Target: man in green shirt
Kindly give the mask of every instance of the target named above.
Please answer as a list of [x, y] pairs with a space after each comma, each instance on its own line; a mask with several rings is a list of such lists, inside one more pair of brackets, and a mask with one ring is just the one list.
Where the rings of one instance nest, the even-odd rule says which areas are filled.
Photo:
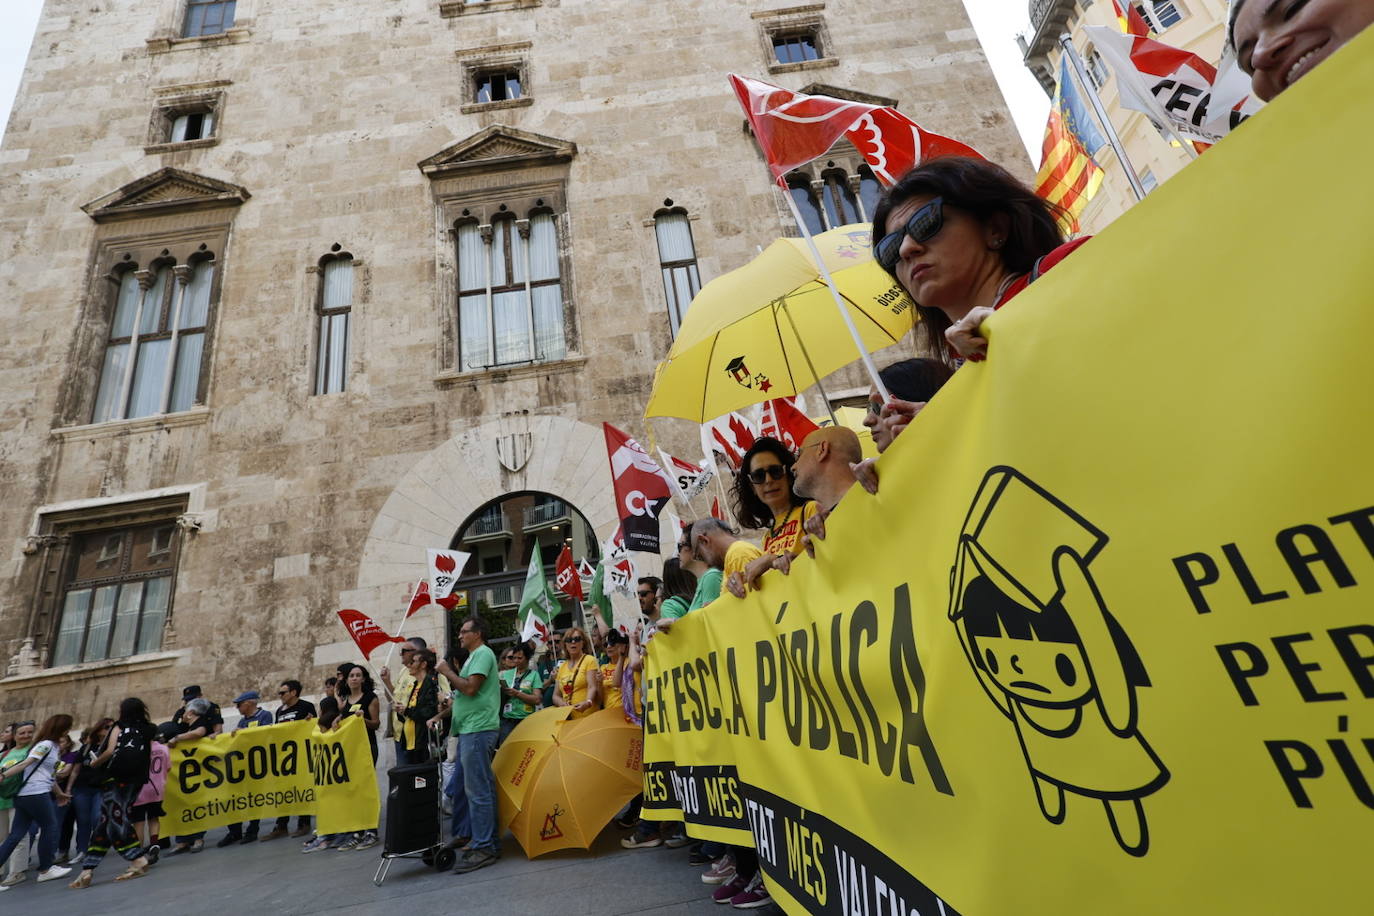
[[[452, 730], [458, 736], [460, 773], [456, 783], [453, 836], [471, 836], [470, 849], [462, 855], [454, 869], [455, 873], [467, 873], [494, 863], [499, 856], [496, 832], [495, 788], [491, 763], [498, 736], [501, 695], [496, 654], [486, 644], [486, 623], [473, 615], [464, 621], [459, 632], [459, 642], [470, 653], [460, 672], [455, 673], [445, 658], [436, 669], [453, 686], [452, 707]], [[466, 812], [462, 811], [457, 795], [466, 796]]]

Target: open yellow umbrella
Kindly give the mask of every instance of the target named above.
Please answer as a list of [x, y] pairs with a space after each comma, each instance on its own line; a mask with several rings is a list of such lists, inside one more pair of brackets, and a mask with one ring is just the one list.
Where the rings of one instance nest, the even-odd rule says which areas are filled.
[[571, 712], [571, 707], [552, 706], [537, 711], [529, 715], [516, 727], [502, 744], [492, 762], [502, 824], [509, 824], [522, 803], [533, 776], [544, 758], [555, 745], [555, 735]]
[[[709, 282], [694, 298], [666, 360], [658, 366], [645, 417], [680, 417], [701, 423], [740, 408], [769, 399], [796, 394], [858, 357], [854, 341], [803, 239], [786, 238], [775, 241], [747, 265]], [[817, 235], [814, 240], [868, 352], [898, 342], [913, 327], [915, 311], [903, 288], [871, 259], [870, 226], [856, 223]]]
[[507, 824], [529, 858], [567, 848], [588, 848], [617, 811], [642, 790], [642, 729], [625, 721], [622, 710], [608, 709], [561, 725], [555, 733], [553, 745], [535, 765], [518, 809]]

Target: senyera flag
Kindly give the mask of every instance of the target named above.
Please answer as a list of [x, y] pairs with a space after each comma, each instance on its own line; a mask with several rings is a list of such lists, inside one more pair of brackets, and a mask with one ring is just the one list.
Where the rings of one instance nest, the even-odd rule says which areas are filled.
[[607, 423], [602, 423], [610, 462], [618, 513], [621, 523], [625, 546], [629, 551], [659, 553], [658, 515], [671, 498], [670, 484], [664, 471], [633, 438]]
[[450, 596], [471, 554], [460, 551], [441, 549], [427, 549], [430, 590], [434, 601], [437, 602]]
[[339, 617], [365, 658], [366, 658], [381, 645], [388, 643], [399, 643], [404, 641], [403, 637], [393, 636], [387, 633], [368, 616], [355, 609], [342, 609], [337, 612]]
[[578, 568], [574, 560], [570, 547], [565, 544], [557, 559], [555, 567], [555, 584], [562, 592], [579, 601], [585, 600], [585, 595], [578, 573]]
[[1151, 30], [1139, 11], [1128, 1], [1124, 12], [1119, 0], [1112, 0], [1113, 6], [1119, 29], [1124, 33], [1139, 37], [1149, 37]]
[[781, 398], [768, 401], [764, 407], [760, 428], [762, 435], [777, 439], [794, 452], [798, 452], [806, 437], [819, 428], [816, 423], [798, 409], [795, 398]]
[[420, 579], [417, 583], [405, 615], [407, 619], [418, 611], [432, 604], [436, 604], [448, 610], [455, 608], [461, 600], [461, 596], [452, 592], [446, 597], [435, 600], [431, 592], [427, 579]]
[[730, 74], [731, 84], [776, 182], [783, 185], [785, 173], [824, 154], [843, 135], [855, 145], [881, 181], [889, 185], [920, 161], [940, 155], [958, 155], [982, 158], [975, 149], [957, 141], [925, 130], [894, 108], [791, 91], [753, 78]]

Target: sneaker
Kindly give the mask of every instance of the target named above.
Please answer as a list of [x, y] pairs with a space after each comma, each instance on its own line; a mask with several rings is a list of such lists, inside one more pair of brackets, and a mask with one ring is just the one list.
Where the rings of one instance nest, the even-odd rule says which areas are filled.
[[629, 849], [650, 848], [659, 846], [663, 844], [662, 838], [658, 834], [653, 834], [646, 837], [641, 837], [637, 834], [628, 837], [622, 838], [621, 843], [622, 847]]
[[6, 888], [18, 885], [26, 880], [27, 876], [25, 872], [19, 872], [0, 881], [0, 887]]
[[332, 848], [342, 851], [347, 851], [355, 849], [359, 842], [359, 838], [355, 835], [346, 838], [337, 845]]
[[39, 873], [36, 880], [40, 883], [61, 878], [69, 874], [72, 870], [71, 868], [54, 865]]
[[231, 834], [227, 834], [216, 843], [216, 848], [223, 848], [242, 842], [242, 838]]
[[737, 895], [744, 891], [748, 882], [737, 874], [735, 874], [713, 892], [712, 898], [716, 904], [728, 904]]
[[309, 853], [330, 848], [330, 843], [328, 839], [324, 837], [315, 837], [302, 848], [302, 853]]
[[679, 833], [671, 836], [664, 840], [664, 845], [669, 848], [679, 848], [689, 845], [695, 841], [683, 833]]
[[156, 864], [159, 859], [161, 851], [161, 846], [155, 843], [144, 850], [144, 856], [150, 864]]
[[189, 852], [191, 849], [191, 844], [178, 844], [168, 851], [168, 856], [177, 856]]
[[497, 855], [491, 851], [479, 849], [473, 849], [463, 854], [453, 869], [454, 873], [461, 874], [473, 871], [495, 863], [498, 859]]
[[377, 845], [379, 841], [378, 835], [372, 831], [367, 831], [359, 840], [355, 848], [358, 850], [363, 850]]
[[260, 842], [266, 842], [291, 835], [287, 829], [280, 827], [276, 827], [268, 833], [260, 838]]
[[769, 905], [772, 901], [764, 882], [761, 870], [749, 882], [743, 891], [729, 900], [731, 907], [739, 909], [751, 909], [763, 907]]
[[689, 866], [698, 867], [711, 865], [714, 861], [698, 848], [693, 848], [689, 854], [688, 862]]
[[701, 879], [703, 883], [715, 885], [723, 884], [733, 878], [736, 872], [735, 862], [732, 854], [726, 853], [716, 860], [713, 865], [702, 874]]
[[198, 853], [204, 850], [204, 841], [201, 839], [197, 839], [190, 845], [188, 852], [193, 853]]
[[[314, 832], [312, 828], [304, 826], [297, 826], [299, 827], [288, 835], [294, 838], [299, 838], [312, 836]], [[283, 828], [283, 835], [285, 835], [285, 831]]]

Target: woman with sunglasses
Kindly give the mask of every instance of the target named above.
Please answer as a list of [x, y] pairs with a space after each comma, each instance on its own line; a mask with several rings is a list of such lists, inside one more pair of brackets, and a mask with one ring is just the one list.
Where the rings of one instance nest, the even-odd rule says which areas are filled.
[[791, 558], [801, 550], [803, 525], [816, 512], [816, 504], [796, 494], [793, 489], [793, 466], [796, 460], [790, 449], [779, 440], [767, 436], [758, 438], [743, 456], [734, 487], [736, 518], [742, 527], [766, 530], [762, 543], [762, 555], [748, 564], [740, 576], [732, 576], [724, 585], [738, 597], [742, 597], [746, 588], [757, 587], [758, 579], [784, 556]]
[[1064, 244], [1057, 219], [1061, 212], [999, 166], [981, 159], [949, 156], [928, 160], [907, 173], [885, 192], [874, 212], [874, 257], [908, 291], [921, 316], [917, 333], [925, 335], [927, 347], [949, 361], [951, 348], [960, 356], [975, 361], [985, 357], [987, 341], [977, 332], [980, 324], [1043, 273], [1076, 249], [1086, 238]]
[[562, 642], [565, 654], [554, 673], [554, 680], [557, 685], [552, 695], [554, 705], [571, 707], [570, 719], [582, 718], [601, 708], [599, 679], [600, 672], [596, 659], [586, 652], [589, 644], [585, 631], [578, 627], [571, 627], [564, 631]]

